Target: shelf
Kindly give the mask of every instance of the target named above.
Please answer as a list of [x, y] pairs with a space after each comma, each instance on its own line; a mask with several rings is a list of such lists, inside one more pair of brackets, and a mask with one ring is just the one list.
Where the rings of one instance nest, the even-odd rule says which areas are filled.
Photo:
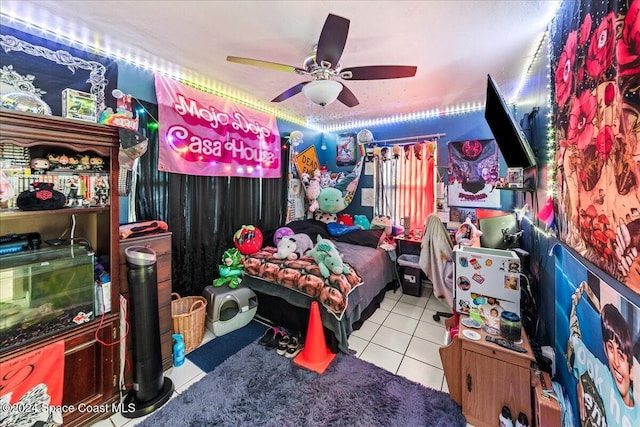
[[[118, 129], [110, 126], [49, 116], [17, 112], [0, 109], [0, 144], [8, 144], [29, 148], [29, 159], [51, 152], [95, 153], [106, 161], [103, 173], [111, 184], [108, 189], [109, 205], [100, 206], [97, 201], [91, 206], [84, 205], [51, 210], [21, 211], [15, 207], [0, 209], [0, 235], [31, 233], [38, 233], [42, 242], [52, 239], [62, 239], [68, 236], [89, 241], [95, 255], [93, 260], [109, 266], [111, 278], [110, 298], [112, 303], [110, 313], [79, 325], [62, 325], [58, 327], [54, 322], [46, 324], [56, 317], [42, 318], [38, 323], [30, 319], [14, 329], [5, 328], [4, 333], [16, 336], [26, 328], [31, 329], [22, 341], [0, 351], [0, 362], [18, 363], [22, 357], [56, 342], [64, 341], [64, 377], [62, 381], [62, 403], [69, 410], [63, 414], [64, 426], [91, 425], [100, 418], [108, 417], [108, 412], [81, 411], [82, 408], [99, 407], [109, 411], [118, 398], [118, 381], [120, 322], [119, 255], [119, 200], [117, 192], [119, 136]], [[93, 270], [91, 265], [82, 272], [81, 285], [71, 284], [73, 293], [80, 288], [86, 293], [78, 297], [80, 303], [73, 305], [66, 303], [54, 309], [69, 311], [68, 316], [75, 316], [75, 307], [86, 313], [94, 307]], [[28, 310], [46, 309], [54, 302], [43, 299], [30, 300]], [[21, 290], [22, 282], [13, 279], [13, 272], [6, 285], [3, 277], [3, 290], [7, 285]], [[60, 277], [66, 278], [66, 269], [76, 274], [77, 267], [64, 265], [64, 269], [55, 270]], [[23, 393], [29, 388], [19, 389], [12, 385], [6, 392]], [[75, 170], [80, 175], [94, 175], [90, 170]], [[16, 291], [15, 300], [19, 307], [23, 296]], [[33, 335], [40, 333], [39, 328], [46, 331], [46, 336]], [[5, 296], [5, 300], [14, 301], [14, 295]], [[7, 317], [7, 313], [0, 313], [0, 321]], [[55, 171], [50, 175], [59, 175], [63, 171]], [[33, 386], [26, 382], [19, 387]], [[30, 281], [35, 273], [29, 272]]]
[[59, 215], [63, 215], [82, 214], [91, 213], [110, 212], [110, 205], [101, 207], [71, 208], [65, 208], [49, 210], [24, 211], [17, 209], [0, 209], [0, 218], [4, 219], [32, 217], [42, 216], [42, 214]]
[[521, 188], [511, 187], [496, 187], [497, 190], [513, 191], [520, 192], [528, 192], [532, 193], [536, 191], [536, 188], [535, 188], [527, 186]]

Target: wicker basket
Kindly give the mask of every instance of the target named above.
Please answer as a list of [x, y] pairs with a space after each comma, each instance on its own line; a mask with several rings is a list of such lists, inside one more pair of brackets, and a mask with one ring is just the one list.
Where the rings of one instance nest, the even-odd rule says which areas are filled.
[[182, 334], [184, 338], [185, 348], [185, 353], [188, 353], [200, 345], [204, 336], [207, 300], [203, 297], [199, 296], [192, 296], [182, 297], [177, 293], [172, 293], [171, 311], [172, 315], [172, 325], [174, 334]]

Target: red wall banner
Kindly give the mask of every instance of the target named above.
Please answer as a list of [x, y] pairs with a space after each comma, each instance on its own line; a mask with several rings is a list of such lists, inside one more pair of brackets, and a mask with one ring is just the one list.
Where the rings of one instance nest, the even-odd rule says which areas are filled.
[[46, 420], [56, 412], [60, 415], [63, 393], [64, 365], [64, 341], [61, 340], [23, 355], [11, 359], [0, 364], [0, 425], [30, 425], [39, 420]]
[[159, 156], [158, 167], [160, 171], [192, 175], [215, 176], [231, 176], [261, 178], [277, 178], [281, 177], [280, 164], [280, 155], [281, 143], [275, 117], [237, 104], [223, 98], [194, 89], [160, 74], [155, 74], [155, 82], [159, 112]]

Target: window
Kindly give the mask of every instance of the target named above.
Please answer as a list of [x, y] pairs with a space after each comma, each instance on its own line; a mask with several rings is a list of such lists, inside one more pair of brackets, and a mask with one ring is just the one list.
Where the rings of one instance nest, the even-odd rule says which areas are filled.
[[397, 158], [393, 155], [389, 157], [380, 155], [374, 157], [374, 177], [375, 199], [374, 211], [376, 215], [386, 215], [390, 216], [394, 224], [403, 224], [402, 218], [410, 217], [410, 229], [423, 228], [425, 224], [427, 217], [435, 211], [435, 169], [436, 141], [431, 141], [418, 144], [413, 144], [402, 147]]

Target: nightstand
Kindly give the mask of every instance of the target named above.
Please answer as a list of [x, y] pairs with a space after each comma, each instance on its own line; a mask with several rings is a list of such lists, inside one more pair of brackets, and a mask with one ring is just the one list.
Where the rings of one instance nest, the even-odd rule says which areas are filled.
[[398, 256], [405, 254], [414, 255], [420, 255], [421, 248], [422, 238], [417, 239], [411, 235], [408, 236], [400, 235], [395, 237], [396, 245], [396, 252]]
[[[526, 349], [526, 353], [520, 353], [486, 341], [486, 332], [481, 329], [471, 329], [460, 323], [458, 334], [454, 336], [451, 343], [439, 349], [445, 375], [451, 398], [461, 406], [468, 423], [478, 427], [498, 425], [498, 416], [503, 406], [508, 406], [514, 418], [521, 412], [527, 415], [528, 420], [532, 421], [531, 380], [531, 363], [535, 361], [529, 341], [523, 328], [521, 334], [522, 343], [518, 345]], [[446, 320], [447, 325], [451, 328], [452, 322]], [[468, 316], [462, 314], [460, 321]]]

